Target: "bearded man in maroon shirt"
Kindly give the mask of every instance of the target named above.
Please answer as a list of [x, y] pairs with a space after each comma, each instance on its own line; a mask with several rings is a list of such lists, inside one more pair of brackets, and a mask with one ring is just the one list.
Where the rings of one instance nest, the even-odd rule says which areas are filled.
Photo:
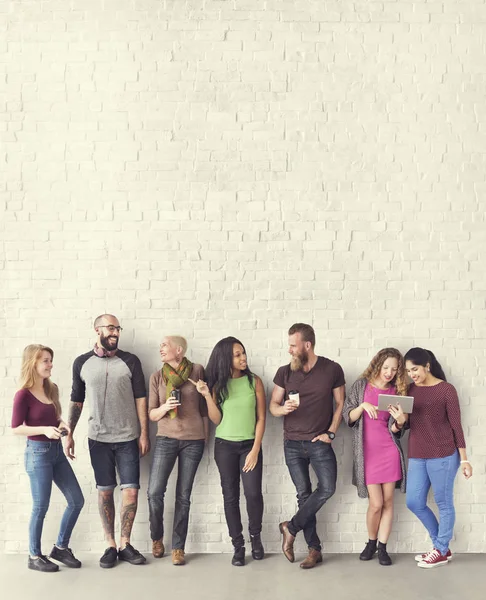
[[[329, 359], [315, 354], [315, 331], [309, 324], [296, 323], [289, 330], [289, 344], [290, 364], [280, 367], [274, 378], [274, 387], [270, 404], [270, 412], [275, 416], [284, 418], [284, 449], [286, 463], [297, 492], [298, 510], [290, 520], [280, 523], [279, 527], [283, 537], [282, 549], [289, 562], [295, 561], [293, 545], [298, 531], [303, 531], [309, 550], [308, 555], [299, 566], [304, 569], [312, 568], [322, 561], [321, 544], [316, 529], [316, 514], [324, 504], [335, 492], [337, 473], [337, 466], [332, 444], [341, 421], [345, 395], [345, 379], [341, 366]], [[318, 478], [317, 487], [313, 492], [309, 472], [310, 465]]]

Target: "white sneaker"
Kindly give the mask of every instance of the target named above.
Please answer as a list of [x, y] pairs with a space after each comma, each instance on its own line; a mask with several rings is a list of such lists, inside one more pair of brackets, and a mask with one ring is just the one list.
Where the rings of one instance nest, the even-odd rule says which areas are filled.
[[[421, 554], [417, 554], [414, 558], [416, 562], [422, 562], [427, 556], [431, 551]], [[452, 559], [452, 554], [449, 548], [446, 555], [448, 561], [451, 561]]]

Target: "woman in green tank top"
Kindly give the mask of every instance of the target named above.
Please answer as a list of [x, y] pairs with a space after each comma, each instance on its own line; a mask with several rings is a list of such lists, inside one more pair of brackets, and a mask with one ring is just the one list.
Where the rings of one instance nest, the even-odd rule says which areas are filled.
[[206, 370], [207, 382], [197, 381], [197, 389], [206, 399], [209, 417], [216, 426], [215, 449], [215, 460], [219, 470], [224, 501], [224, 509], [229, 532], [234, 548], [232, 564], [236, 566], [243, 566], [245, 562], [245, 550], [240, 508], [240, 476], [242, 481], [246, 500], [249, 523], [249, 529], [253, 559], [258, 560], [264, 559], [264, 551], [261, 540], [262, 519], [263, 515], [262, 472], [263, 465], [261, 445], [265, 428], [266, 406], [265, 393], [262, 380], [248, 369], [245, 347], [235, 337], [227, 337], [218, 342], [212, 352]]

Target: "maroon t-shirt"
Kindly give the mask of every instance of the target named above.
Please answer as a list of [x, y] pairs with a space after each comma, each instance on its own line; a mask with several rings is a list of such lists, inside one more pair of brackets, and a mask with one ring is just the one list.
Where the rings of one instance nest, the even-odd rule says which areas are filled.
[[409, 388], [408, 394], [414, 397], [413, 411], [410, 415], [409, 420], [410, 434], [408, 448], [408, 458], [442, 458], [452, 455], [457, 449], [466, 447], [461, 421], [460, 408], [456, 388], [447, 382], [442, 382], [433, 386], [417, 386], [413, 383]]
[[296, 410], [284, 417], [284, 439], [301, 441], [305, 440], [309, 441], [328, 430], [331, 424], [333, 415], [333, 389], [345, 385], [344, 373], [340, 365], [326, 358], [319, 356], [313, 368], [307, 373], [301, 370], [293, 372], [288, 364], [279, 368], [273, 380], [276, 385], [285, 389], [285, 399], [287, 399], [289, 391], [299, 391], [300, 405]]
[[[55, 408], [53, 404], [47, 404], [40, 401], [27, 389], [21, 389], [15, 395], [14, 400], [11, 427], [15, 428], [21, 425], [25, 425], [33, 427], [42, 427], [50, 426], [57, 427], [60, 421], [56, 414]], [[44, 435], [39, 435], [35, 436], [28, 436], [28, 439], [36, 441], [52, 441]]]

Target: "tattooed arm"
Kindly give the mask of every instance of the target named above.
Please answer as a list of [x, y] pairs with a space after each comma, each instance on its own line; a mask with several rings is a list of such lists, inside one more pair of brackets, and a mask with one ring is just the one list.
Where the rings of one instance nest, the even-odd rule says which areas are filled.
[[74, 450], [75, 446], [73, 436], [74, 430], [77, 424], [83, 408], [83, 403], [79, 402], [71, 402], [71, 403], [68, 421], [69, 433], [64, 439], [65, 440], [63, 444], [65, 453], [67, 457], [71, 460], [75, 459], [75, 452]]
[[81, 414], [86, 393], [86, 389], [85, 382], [81, 376], [81, 370], [88, 354], [77, 357], [73, 364], [71, 400], [68, 421], [69, 433], [63, 439], [64, 452], [68, 459], [72, 460], [75, 458], [73, 434]]
[[71, 430], [71, 434], [73, 433], [79, 420], [83, 407], [83, 403], [79, 402], [72, 402], [70, 408], [69, 416], [68, 421], [68, 425]]
[[148, 419], [147, 400], [145, 396], [141, 398], [136, 398], [136, 408], [138, 417], [140, 424], [141, 432], [139, 440], [139, 448], [141, 456], [146, 455], [150, 450], [150, 445], [148, 425]]

